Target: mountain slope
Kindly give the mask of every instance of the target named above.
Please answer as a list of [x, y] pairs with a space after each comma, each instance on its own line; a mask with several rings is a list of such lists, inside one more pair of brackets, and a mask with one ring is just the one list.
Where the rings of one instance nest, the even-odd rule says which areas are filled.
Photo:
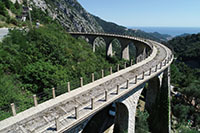
[[54, 19], [58, 20], [65, 28], [68, 31], [90, 32], [103, 32], [103, 30], [92, 16], [75, 0], [33, 0], [31, 3], [32, 6], [35, 6], [40, 8], [50, 16]]

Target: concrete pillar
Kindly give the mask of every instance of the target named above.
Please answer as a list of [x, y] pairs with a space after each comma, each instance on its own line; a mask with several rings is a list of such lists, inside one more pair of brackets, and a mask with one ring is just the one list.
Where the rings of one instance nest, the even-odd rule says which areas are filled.
[[96, 46], [93, 42], [92, 47], [93, 52], [95, 52]]
[[104, 78], [104, 70], [102, 68], [102, 72], [101, 75], [102, 73], [102, 78]]
[[78, 106], [76, 106], [75, 109], [75, 118], [78, 119], [79, 119], [79, 113]]
[[108, 43], [110, 44], [106, 44], [106, 55], [108, 58], [108, 56], [112, 57], [113, 56], [112, 43]]
[[56, 124], [56, 131], [57, 131], [61, 128], [61, 124], [59, 120], [59, 118], [56, 118], [55, 122]]
[[116, 94], [118, 95], [119, 93], [119, 83], [117, 86]]
[[142, 81], [144, 79], [145, 73], [143, 70], [142, 75]]
[[88, 40], [88, 43], [92, 45], [93, 52], [95, 52], [95, 47], [94, 40], [97, 38], [93, 36], [87, 36]]
[[143, 50], [142, 59], [143, 60], [147, 57], [146, 48], [146, 46]]
[[92, 82], [94, 82], [95, 78], [94, 77], [94, 73], [92, 73]]
[[110, 76], [112, 73], [112, 67], [110, 67]]
[[34, 104], [35, 108], [38, 104], [36, 95], [33, 95]]
[[52, 94], [54, 100], [56, 98], [55, 89], [56, 88], [52, 88]]
[[128, 94], [125, 96], [121, 98], [119, 102], [116, 102], [116, 113], [115, 118], [114, 131], [112, 132], [117, 133], [125, 133], [123, 132], [130, 133], [134, 133], [135, 131], [135, 121], [136, 109], [138, 101], [142, 91], [145, 84], [142, 84], [136, 88]]
[[149, 70], [149, 77], [151, 75], [152, 69], [151, 67]]
[[80, 81], [80, 87], [83, 87], [83, 78], [81, 76]]
[[160, 89], [160, 84], [161, 84], [159, 79], [157, 75], [156, 77], [153, 78], [148, 81], [148, 87], [146, 92], [145, 107], [149, 113], [150, 112], [151, 112], [154, 105], [156, 101], [157, 95]]
[[67, 83], [68, 88], [68, 92], [72, 91], [70, 89], [70, 82]]
[[164, 72], [157, 77], [154, 78], [158, 78], [154, 81], [150, 81], [148, 86], [150, 86], [152, 87], [147, 89], [146, 98], [146, 103], [145, 107], [148, 111], [150, 115], [149, 124], [150, 122], [151, 131], [154, 132], [170, 133], [171, 132], [171, 128], [170, 105], [170, 77], [169, 68], [168, 68], [164, 70]]
[[91, 100], [91, 108], [93, 111], [94, 107], [94, 97], [92, 97]]
[[156, 71], [157, 73], [158, 65], [156, 65], [155, 69], [155, 73]]
[[129, 53], [129, 45], [128, 44], [123, 48], [122, 49], [122, 59], [129, 60], [130, 60]]
[[146, 56], [146, 46], [142, 43], [136, 42], [138, 43], [134, 43], [136, 48], [136, 58], [135, 63], [136, 63], [140, 62], [143, 58], [143, 56]]
[[135, 84], [137, 84], [137, 74], [135, 77]]
[[129, 79], [127, 79], [126, 89], [127, 88], [128, 90], [129, 86]]
[[113, 38], [111, 37], [112, 38], [108, 37], [103, 37], [104, 40], [106, 44], [106, 57], [110, 56], [111, 58], [113, 56], [113, 52], [112, 45]]
[[117, 72], [119, 72], [120, 68], [119, 64], [117, 64]]
[[108, 99], [108, 92], [109, 91], [105, 90], [105, 101], [109, 100]]
[[16, 112], [15, 105], [14, 103], [11, 103], [11, 108], [13, 116], [16, 116]]

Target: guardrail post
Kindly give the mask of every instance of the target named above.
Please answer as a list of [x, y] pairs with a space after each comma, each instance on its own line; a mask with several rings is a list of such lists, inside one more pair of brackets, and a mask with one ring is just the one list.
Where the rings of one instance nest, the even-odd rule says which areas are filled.
[[95, 79], [94, 78], [94, 73], [92, 73], [92, 81], [93, 83]]
[[110, 76], [112, 73], [112, 67], [110, 67]]
[[152, 69], [151, 67], [149, 70], [149, 77], [151, 75]]
[[70, 92], [71, 91], [70, 86], [70, 82], [67, 83], [68, 88], [68, 92]]
[[119, 93], [119, 83], [117, 86], [116, 94], [118, 95]]
[[78, 119], [79, 117], [79, 113], [78, 106], [75, 106], [75, 118]]
[[56, 118], [55, 122], [56, 124], [56, 131], [57, 131], [61, 128], [61, 124], [60, 123], [59, 118]]
[[108, 92], [109, 91], [105, 90], [105, 101], [109, 100], [108, 99]]
[[91, 108], [93, 111], [94, 107], [94, 97], [92, 97], [91, 100]]
[[104, 70], [102, 68], [102, 78], [104, 78]]
[[126, 61], [124, 64], [124, 69], [126, 69]]
[[36, 107], [38, 105], [37, 98], [35, 94], [33, 95], [34, 105]]
[[11, 107], [13, 116], [16, 116], [16, 112], [15, 105], [14, 103], [11, 103]]
[[142, 74], [142, 79], [144, 79], [145, 74], [144, 70]]
[[53, 99], [57, 98], [56, 97], [55, 92], [55, 88], [52, 88], [52, 91]]
[[133, 64], [133, 59], [131, 59], [131, 67]]
[[83, 87], [83, 78], [81, 76], [80, 81], [80, 87]]
[[155, 70], [156, 73], [157, 71], [158, 65], [156, 65]]
[[135, 84], [137, 84], [137, 75], [135, 75]]
[[164, 62], [163, 66], [167, 65], [166, 64], [166, 60], [164, 60]]
[[119, 64], [117, 64], [117, 72], [119, 72], [120, 68]]
[[127, 79], [127, 83], [126, 87], [128, 90], [129, 86], [129, 79]]

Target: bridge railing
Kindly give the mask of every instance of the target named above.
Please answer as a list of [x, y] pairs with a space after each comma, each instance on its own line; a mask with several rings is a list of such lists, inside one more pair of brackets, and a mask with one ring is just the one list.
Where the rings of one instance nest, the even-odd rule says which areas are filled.
[[[74, 117], [74, 119], [77, 120], [85, 116], [82, 116], [80, 115], [84, 113], [80, 113], [86, 108], [91, 110], [88, 110], [88, 113], [95, 109], [95, 108], [100, 107], [99, 104], [95, 105], [98, 101], [104, 101], [104, 103], [101, 102], [101, 103], [103, 107], [103, 104], [110, 100], [111, 97], [114, 101], [114, 98], [112, 97], [116, 97], [118, 96], [125, 91], [131, 89], [131, 84], [133, 87], [133, 83], [135, 86], [140, 80], [140, 84], [141, 82], [145, 82], [147, 79], [147, 78], [154, 74], [154, 77], [158, 71], [158, 73], [162, 71], [163, 67], [167, 68], [169, 63], [172, 62], [173, 58], [173, 55], [171, 54], [168, 56], [157, 64], [156, 64], [152, 67], [149, 68], [149, 70], [144, 71], [137, 75], [133, 78], [131, 79], [127, 79], [126, 83], [121, 86], [122, 85], [117, 85], [116, 88], [116, 90], [105, 90], [104, 96], [96, 97], [98, 98], [91, 97], [90, 104], [88, 105], [83, 106], [85, 107], [80, 107], [76, 106], [74, 109], [74, 113], [72, 114]], [[59, 126], [61, 121], [65, 119], [64, 117], [59, 117], [61, 118], [57, 118], [55, 122], [55, 126], [57, 131], [62, 131], [63, 129]], [[75, 122], [77, 121], [73, 121]]]
[[[37, 105], [49, 100], [53, 98], [54, 93], [52, 89], [45, 89], [44, 91], [33, 96], [29, 96], [29, 100], [28, 103], [23, 103], [16, 101], [15, 101], [12, 103], [11, 104], [15, 106], [7, 105], [0, 107], [0, 121], [25, 110], [32, 107], [37, 106]], [[126, 68], [127, 67], [131, 66], [131, 62], [133, 66], [133, 61], [127, 61], [126, 62], [122, 64], [118, 64], [115, 66], [111, 66], [107, 68], [105, 68], [96, 72], [89, 74], [84, 78], [83, 79], [83, 85], [89, 84], [89, 83], [93, 82], [92, 79], [92, 74], [94, 74], [94, 81], [102, 78], [102, 70], [103, 72], [103, 77], [105, 77], [111, 74], [112, 73], [118, 72], [118, 71]], [[80, 87], [80, 79], [76, 79], [69, 82], [69, 86], [67, 82], [63, 85], [59, 86], [54, 90], [55, 92], [55, 97], [63, 94], [73, 90]], [[34, 102], [36, 101], [37, 103]], [[35, 96], [35, 100], [34, 98]], [[14, 111], [13, 109], [14, 107]]]

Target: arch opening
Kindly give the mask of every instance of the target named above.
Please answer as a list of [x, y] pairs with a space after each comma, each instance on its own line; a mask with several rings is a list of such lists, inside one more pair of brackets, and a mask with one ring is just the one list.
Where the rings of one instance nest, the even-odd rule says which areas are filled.
[[115, 122], [114, 129], [114, 133], [123, 133], [128, 131], [129, 117], [129, 112], [127, 106], [125, 104], [118, 102], [116, 104], [116, 109]]

